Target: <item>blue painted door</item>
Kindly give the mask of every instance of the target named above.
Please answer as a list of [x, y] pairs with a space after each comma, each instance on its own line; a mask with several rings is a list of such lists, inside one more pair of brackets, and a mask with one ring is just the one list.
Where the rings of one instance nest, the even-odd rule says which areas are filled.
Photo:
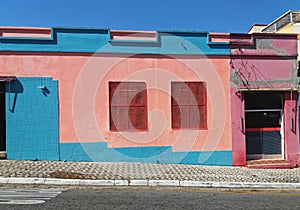
[[6, 125], [7, 159], [24, 160], [59, 160], [59, 146], [58, 113], [58, 82], [49, 77], [21, 77], [23, 78], [18, 78], [10, 83], [6, 83], [5, 91], [6, 99]]

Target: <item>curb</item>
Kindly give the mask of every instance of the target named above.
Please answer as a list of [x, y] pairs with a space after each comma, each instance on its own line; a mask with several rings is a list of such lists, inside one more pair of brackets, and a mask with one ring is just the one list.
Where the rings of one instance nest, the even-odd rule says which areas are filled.
[[161, 187], [165, 186], [170, 187], [190, 187], [213, 188], [254, 188], [277, 189], [300, 189], [300, 183], [261, 183], [239, 182], [207, 182], [180, 180], [95, 180], [73, 179], [67, 179], [45, 178], [23, 178], [9, 177], [11, 178], [0, 177], [0, 184], [25, 184], [58, 185], [85, 186], [146, 186]]

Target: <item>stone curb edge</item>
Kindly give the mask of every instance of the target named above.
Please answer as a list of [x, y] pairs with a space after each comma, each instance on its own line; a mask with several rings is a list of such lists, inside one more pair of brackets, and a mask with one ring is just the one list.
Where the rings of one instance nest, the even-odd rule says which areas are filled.
[[239, 182], [207, 182], [180, 180], [118, 180], [95, 180], [73, 179], [68, 179], [46, 178], [22, 178], [10, 177], [8, 178], [4, 177], [0, 177], [0, 184], [30, 184], [53, 185], [61, 185], [84, 186], [154, 186], [152, 187], [158, 186], [181, 187], [190, 187], [213, 188], [263, 188], [268, 189], [272, 188], [277, 189], [300, 189], [300, 183], [261, 183]]

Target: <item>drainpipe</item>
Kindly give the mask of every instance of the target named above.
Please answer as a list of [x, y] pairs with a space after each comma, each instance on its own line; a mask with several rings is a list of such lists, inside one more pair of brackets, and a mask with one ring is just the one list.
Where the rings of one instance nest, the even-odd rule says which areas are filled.
[[245, 127], [244, 123], [243, 114], [243, 98], [242, 91], [239, 91], [240, 101], [240, 131], [241, 129], [242, 133], [245, 133], [244, 127]]

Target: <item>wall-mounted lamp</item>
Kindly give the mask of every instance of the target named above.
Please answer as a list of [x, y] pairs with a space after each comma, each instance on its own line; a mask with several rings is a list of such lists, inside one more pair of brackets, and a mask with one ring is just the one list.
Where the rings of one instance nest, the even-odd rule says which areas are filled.
[[42, 90], [43, 95], [46, 96], [49, 94], [50, 94], [50, 93], [49, 89], [45, 86], [38, 86], [37, 88]]

